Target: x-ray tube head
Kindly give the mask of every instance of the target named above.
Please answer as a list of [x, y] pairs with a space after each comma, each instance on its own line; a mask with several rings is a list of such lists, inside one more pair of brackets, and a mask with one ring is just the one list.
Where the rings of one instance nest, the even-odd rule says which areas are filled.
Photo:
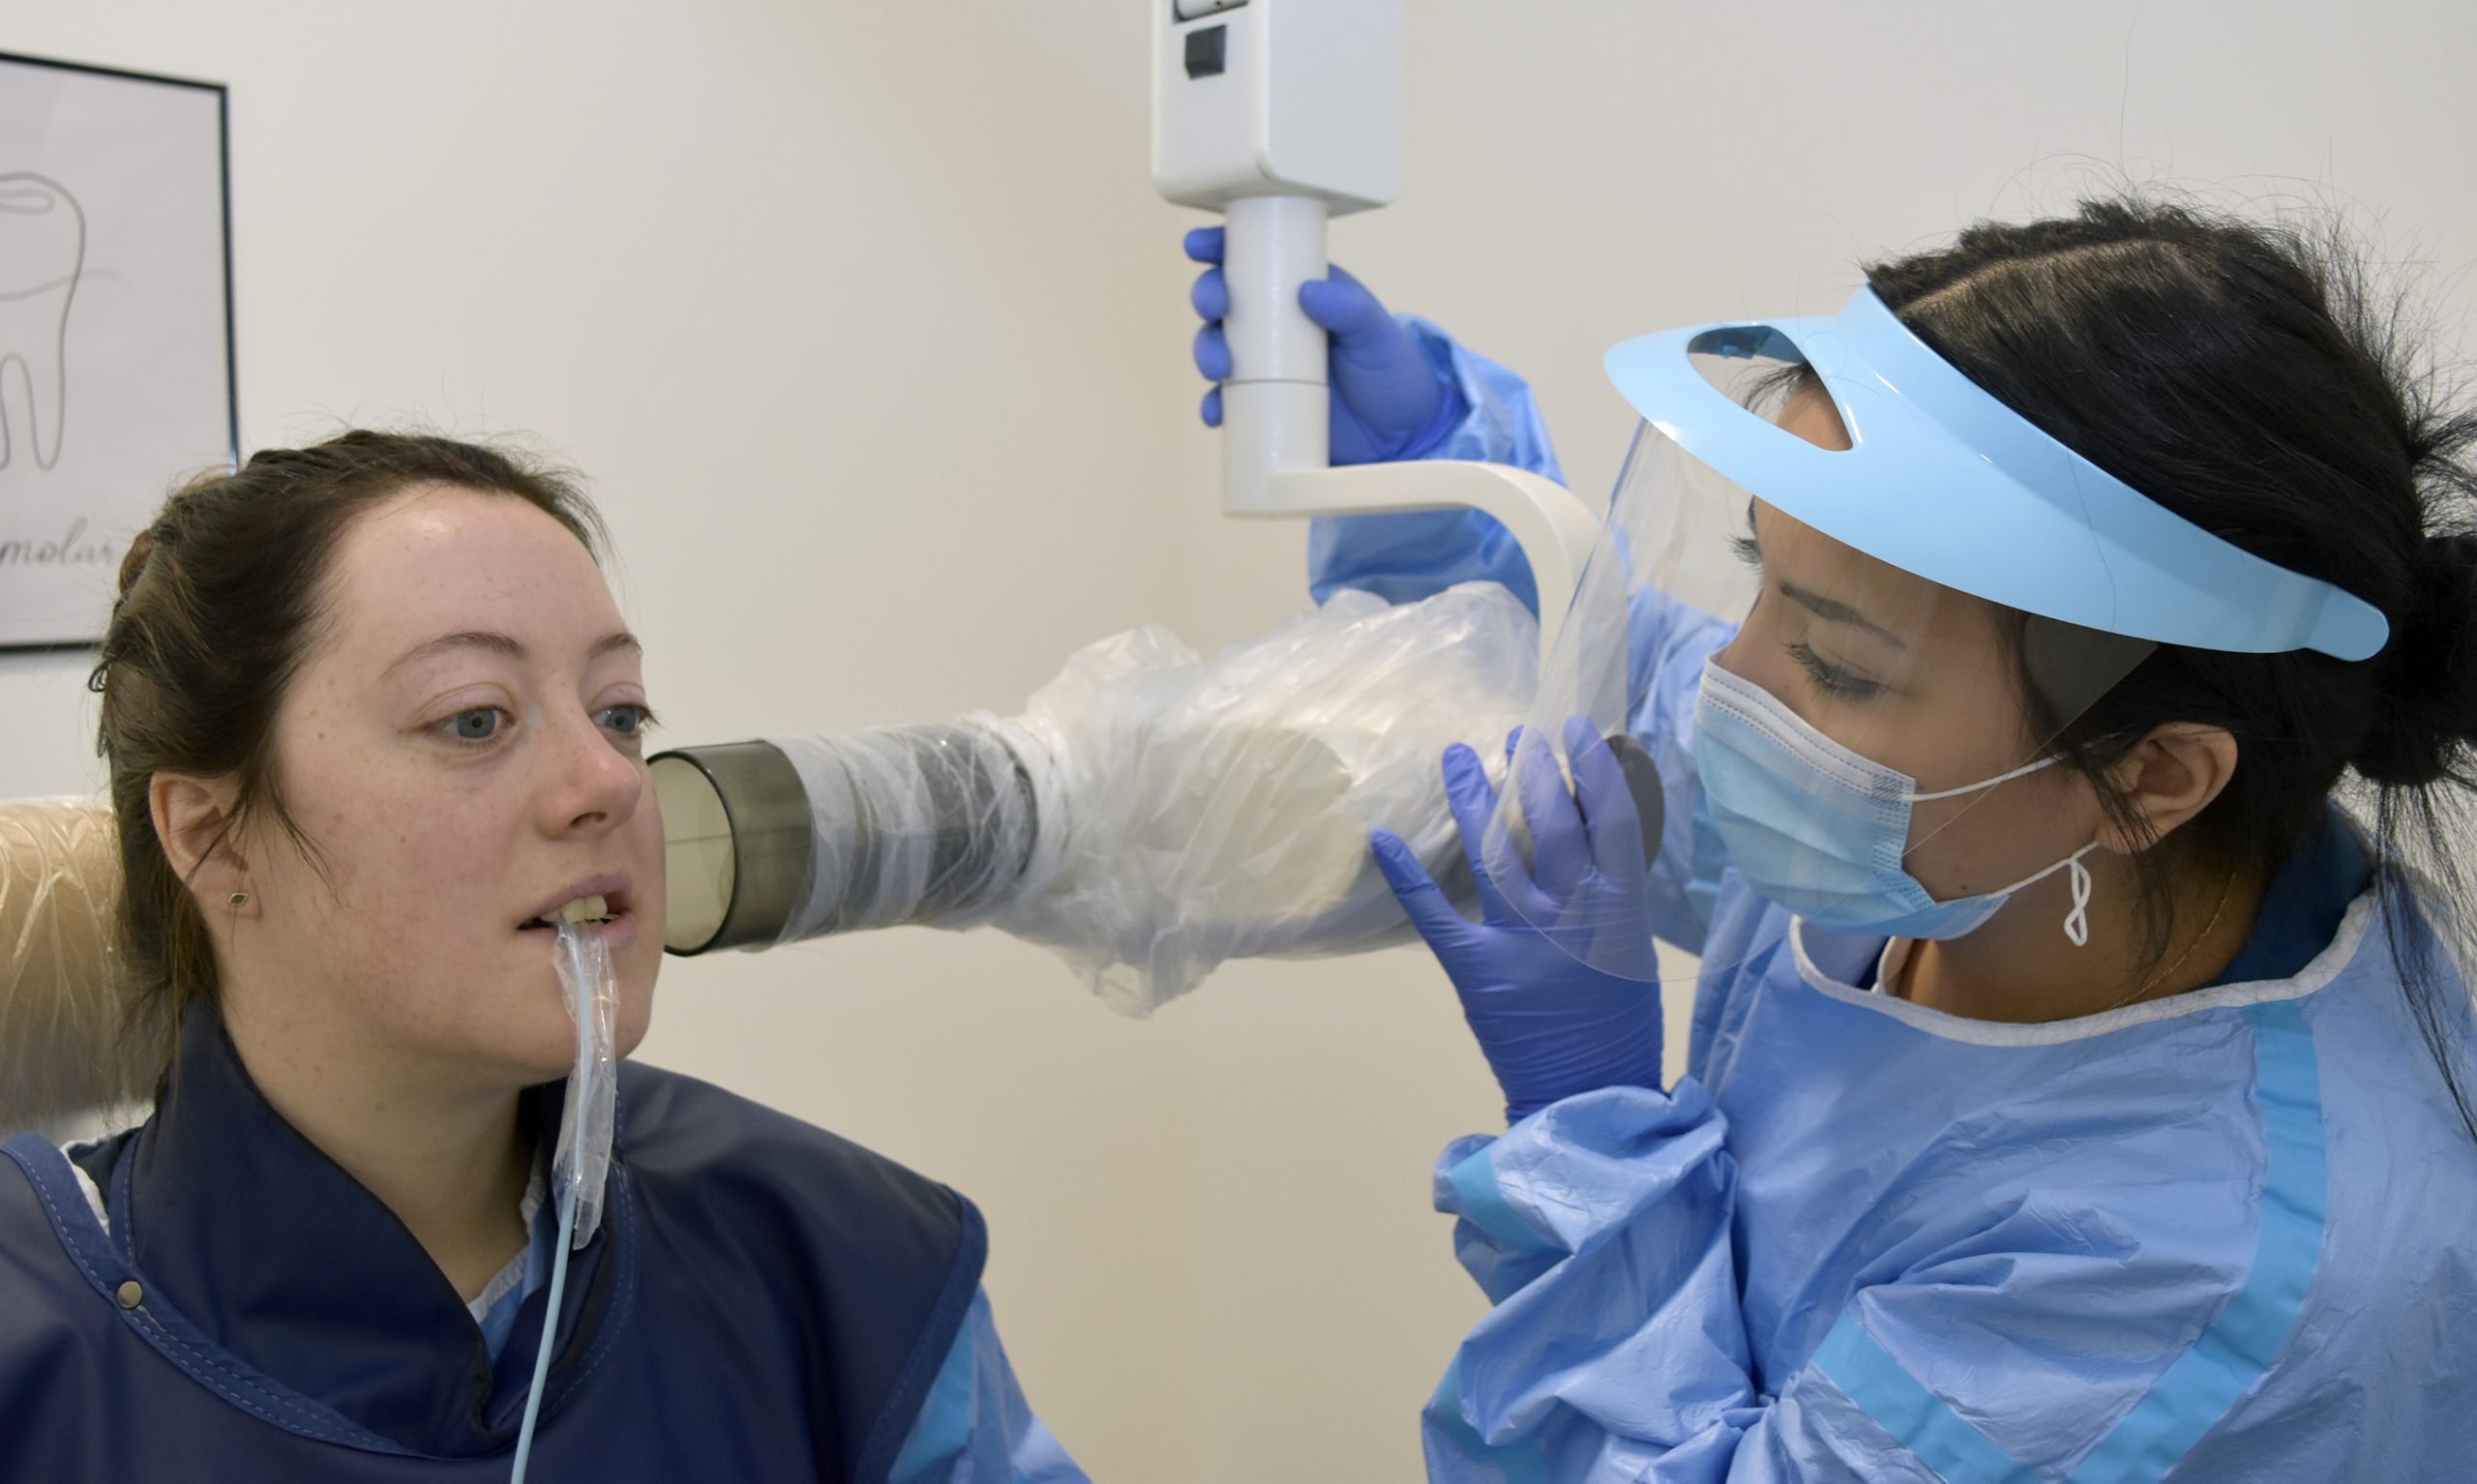
[[764, 741], [679, 749], [652, 758], [648, 768], [665, 825], [670, 905], [664, 946], [673, 954], [692, 955], [714, 949], [772, 944], [808, 893], [814, 870], [812, 811], [797, 772], [780, 749]]
[[671, 902], [665, 947], [683, 956], [731, 947], [760, 947], [836, 933], [917, 923], [967, 924], [1018, 884], [1031, 856], [1038, 816], [1030, 782], [1014, 750], [989, 727], [965, 723], [688, 748], [658, 756], [649, 765], [665, 822]]

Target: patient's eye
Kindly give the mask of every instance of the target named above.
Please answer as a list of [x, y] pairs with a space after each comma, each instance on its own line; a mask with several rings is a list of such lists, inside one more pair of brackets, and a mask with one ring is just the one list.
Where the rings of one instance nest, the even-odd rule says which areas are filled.
[[653, 723], [650, 708], [640, 704], [624, 703], [603, 708], [599, 715], [602, 727], [625, 736], [639, 735]]

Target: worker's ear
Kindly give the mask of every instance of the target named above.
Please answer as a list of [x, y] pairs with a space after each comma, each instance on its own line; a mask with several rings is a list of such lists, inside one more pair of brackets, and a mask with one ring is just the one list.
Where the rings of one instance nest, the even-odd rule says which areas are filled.
[[238, 788], [230, 781], [159, 772], [149, 782], [149, 805], [153, 825], [173, 872], [189, 888], [205, 917], [255, 916], [258, 909], [248, 858], [242, 847], [236, 811]]
[[2114, 785], [2148, 838], [2135, 840], [2129, 825], [2111, 816], [2102, 829], [2100, 841], [2104, 849], [2134, 854], [2195, 818], [2227, 787], [2238, 761], [2238, 742], [2223, 728], [2181, 722], [2157, 727], [2109, 770]]

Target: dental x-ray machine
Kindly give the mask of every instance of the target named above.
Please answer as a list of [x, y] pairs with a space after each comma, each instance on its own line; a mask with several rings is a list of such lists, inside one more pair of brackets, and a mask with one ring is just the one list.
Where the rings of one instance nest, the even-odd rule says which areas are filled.
[[1358, 592], [1206, 661], [1152, 628], [1091, 645], [1014, 717], [975, 716], [940, 725], [677, 750], [653, 760], [671, 848], [670, 949], [686, 955], [900, 924], [992, 926], [1059, 949], [1113, 1005], [1140, 1013], [1187, 990], [1229, 956], [1343, 954], [1403, 939], [1408, 928], [1366, 854], [1371, 827], [1394, 828], [1448, 885], [1466, 879], [1435, 771], [1445, 745], [1466, 740], [1492, 754], [1533, 695], [1600, 524], [1586, 504], [1550, 480], [1506, 465], [1442, 460], [1328, 468], [1328, 337], [1298, 306], [1299, 284], [1326, 276], [1328, 219], [1389, 203], [1402, 176], [1403, 0], [1153, 0], [1153, 180], [1168, 200], [1225, 214], [1231, 373], [1223, 386], [1223, 498], [1229, 515], [1251, 519], [1475, 508], [1505, 523], [1531, 561], [1544, 625], [1489, 583], [1393, 608]]

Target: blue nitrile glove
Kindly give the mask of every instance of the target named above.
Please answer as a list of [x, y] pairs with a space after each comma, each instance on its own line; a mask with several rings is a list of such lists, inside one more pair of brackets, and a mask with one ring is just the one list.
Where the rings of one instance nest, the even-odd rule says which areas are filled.
[[[1326, 280], [1302, 282], [1298, 304], [1310, 319], [1329, 334], [1328, 377], [1331, 398], [1329, 460], [1337, 465], [1418, 459], [1441, 442], [1470, 412], [1460, 388], [1429, 359], [1363, 284], [1335, 265]], [[1218, 383], [1231, 373], [1231, 358], [1221, 322], [1230, 307], [1222, 268], [1224, 227], [1191, 229], [1183, 241], [1189, 258], [1212, 265], [1194, 283], [1190, 302], [1205, 322], [1193, 341], [1196, 366], [1206, 377]], [[1209, 428], [1221, 425], [1221, 392], [1217, 385], [1203, 398], [1202, 418]]]
[[1663, 1023], [1644, 890], [1646, 871], [1639, 819], [1617, 759], [1586, 720], [1569, 722], [1565, 739], [1578, 792], [1568, 796], [1543, 741], [1518, 733], [1515, 746], [1537, 751], [1514, 771], [1536, 845], [1531, 868], [1506, 856], [1483, 860], [1483, 841], [1497, 799], [1475, 752], [1457, 743], [1444, 754], [1445, 787], [1476, 880], [1482, 920], [1472, 924], [1447, 901], [1405, 843], [1388, 831], [1373, 836], [1376, 858], [1397, 898], [1458, 991], [1464, 1013], [1506, 1096], [1508, 1125], [1560, 1099], [1609, 1085], [1659, 1086]]

